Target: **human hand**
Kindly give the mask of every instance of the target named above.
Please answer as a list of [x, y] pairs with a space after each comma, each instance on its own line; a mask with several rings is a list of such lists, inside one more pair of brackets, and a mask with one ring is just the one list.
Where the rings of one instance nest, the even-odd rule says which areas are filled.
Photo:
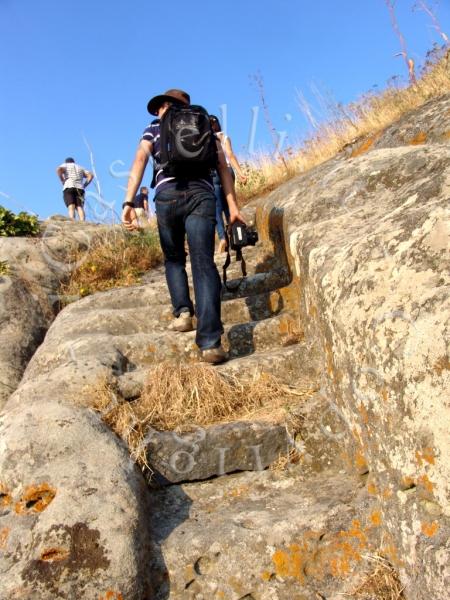
[[242, 183], [244, 186], [247, 182], [248, 178], [246, 175], [242, 174], [238, 174], [239, 179], [240, 183]]
[[237, 207], [234, 209], [230, 209], [230, 216], [229, 221], [230, 225], [237, 221], [241, 222], [246, 225], [248, 225], [247, 224], [244, 218]]
[[139, 224], [134, 208], [128, 206], [124, 206], [121, 219], [123, 225], [127, 230], [131, 231], [139, 229]]

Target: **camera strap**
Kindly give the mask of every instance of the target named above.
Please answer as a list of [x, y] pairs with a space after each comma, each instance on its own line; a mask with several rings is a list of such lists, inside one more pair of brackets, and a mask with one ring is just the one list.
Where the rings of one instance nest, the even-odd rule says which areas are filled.
[[236, 262], [241, 262], [242, 277], [239, 281], [237, 285], [231, 286], [227, 285], [227, 276], [226, 271], [231, 263], [230, 247], [230, 243], [229, 236], [226, 230], [225, 235], [227, 252], [227, 256], [225, 262], [223, 266], [223, 283], [226, 289], [231, 292], [234, 292], [238, 290], [243, 280], [247, 275], [246, 264], [245, 260], [242, 254], [242, 249], [238, 248], [236, 251]]

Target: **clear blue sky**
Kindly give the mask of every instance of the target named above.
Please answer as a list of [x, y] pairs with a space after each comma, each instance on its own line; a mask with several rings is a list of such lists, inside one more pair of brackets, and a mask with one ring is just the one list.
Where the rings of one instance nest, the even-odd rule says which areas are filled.
[[[272, 119], [278, 131], [286, 130], [291, 141], [303, 136], [309, 127], [296, 101], [296, 88], [314, 105], [315, 99], [310, 87], [314, 83], [324, 94], [331, 93], [336, 101], [348, 103], [375, 86], [382, 88], [392, 76], [406, 77], [398, 40], [393, 32], [384, 0], [236, 0], [227, 3], [202, 0], [159, 2], [144, 0], [100, 2], [77, 0], [67, 3], [49, 0], [0, 0], [0, 203], [14, 211], [27, 210], [44, 218], [53, 213], [66, 213], [55, 168], [69, 155], [86, 168], [92, 169], [86, 139], [92, 149], [103, 199], [120, 211], [126, 177], [119, 175], [130, 167], [141, 132], [151, 119], [145, 109], [149, 98], [174, 86], [189, 91], [193, 101], [220, 115], [222, 105], [227, 105], [227, 128], [238, 154], [247, 154], [254, 107], [259, 105], [258, 91], [250, 77], [259, 71], [262, 75]], [[427, 14], [411, 11], [415, 0], [397, 0], [397, 17], [411, 55], [419, 66], [434, 42], [441, 42]], [[450, 36], [450, 7], [447, 0], [427, 0], [435, 9], [443, 30]], [[255, 148], [268, 147], [270, 139], [261, 111], [256, 124]], [[152, 170], [148, 167], [144, 182], [149, 183]], [[97, 208], [99, 219], [105, 215], [101, 208]]]

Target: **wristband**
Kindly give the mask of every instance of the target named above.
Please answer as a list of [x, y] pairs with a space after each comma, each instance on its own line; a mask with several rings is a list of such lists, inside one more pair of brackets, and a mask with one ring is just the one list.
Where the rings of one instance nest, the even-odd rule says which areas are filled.
[[134, 203], [132, 202], [124, 202], [122, 206], [122, 209], [126, 207], [126, 206], [132, 208], [134, 208]]

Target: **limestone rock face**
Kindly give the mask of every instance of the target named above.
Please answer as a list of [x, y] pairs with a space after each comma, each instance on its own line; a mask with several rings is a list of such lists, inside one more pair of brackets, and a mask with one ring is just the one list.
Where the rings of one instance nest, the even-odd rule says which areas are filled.
[[74, 267], [73, 252], [87, 249], [102, 228], [91, 223], [73, 223], [63, 217], [59, 220], [49, 220], [41, 224], [42, 234], [37, 238], [0, 238], [0, 260], [7, 262], [10, 274], [0, 277], [0, 408], [16, 388], [29, 361], [37, 347], [41, 342], [59, 307], [59, 288], [61, 281], [65, 280]]
[[30, 598], [131, 598], [136, 599], [146, 597], [148, 580], [143, 561], [149, 556], [148, 510], [145, 506], [146, 493], [140, 473], [130, 460], [128, 452], [94, 413], [61, 405], [43, 398], [41, 402], [8, 410], [0, 419], [0, 549], [1, 599]]
[[[340, 421], [347, 423], [347, 435], [342, 438], [347, 460], [356, 467], [370, 472], [372, 491], [378, 495], [390, 559], [401, 571], [408, 599], [445, 598], [449, 586], [450, 448], [448, 426], [450, 420], [449, 301], [450, 245], [449, 205], [450, 191], [450, 149], [448, 145], [438, 143], [374, 149], [357, 157], [336, 159], [292, 181], [271, 195], [259, 212], [260, 227], [269, 222], [273, 207], [284, 212], [284, 228], [293, 275], [300, 283], [300, 315], [307, 338], [316, 340], [322, 352], [323, 373], [322, 392]], [[441, 115], [440, 130], [450, 131], [449, 98], [423, 108], [424, 116], [430, 112]], [[421, 121], [421, 111], [408, 117], [411, 122]]]

